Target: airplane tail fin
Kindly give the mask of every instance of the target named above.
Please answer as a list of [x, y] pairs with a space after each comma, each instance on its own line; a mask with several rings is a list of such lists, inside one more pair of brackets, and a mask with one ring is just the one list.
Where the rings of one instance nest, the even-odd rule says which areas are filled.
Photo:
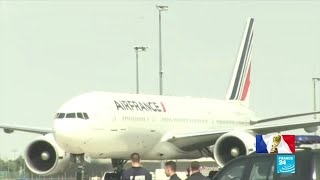
[[229, 86], [226, 96], [226, 100], [235, 100], [244, 102], [244, 104], [248, 106], [249, 104], [250, 82], [251, 60], [252, 41], [253, 35], [253, 25], [254, 19], [252, 18], [248, 18], [243, 37], [235, 64], [233, 73]]

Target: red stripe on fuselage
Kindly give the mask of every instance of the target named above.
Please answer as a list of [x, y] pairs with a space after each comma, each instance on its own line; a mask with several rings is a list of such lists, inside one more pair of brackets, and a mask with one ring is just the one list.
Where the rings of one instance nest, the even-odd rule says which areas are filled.
[[161, 101], [160, 103], [162, 107], [164, 113], [165, 111], [166, 113], [166, 109], [163, 103]]
[[251, 69], [251, 65], [250, 63], [249, 67], [245, 83], [243, 91], [241, 98], [242, 101], [245, 100], [247, 95], [250, 84], [250, 75]]

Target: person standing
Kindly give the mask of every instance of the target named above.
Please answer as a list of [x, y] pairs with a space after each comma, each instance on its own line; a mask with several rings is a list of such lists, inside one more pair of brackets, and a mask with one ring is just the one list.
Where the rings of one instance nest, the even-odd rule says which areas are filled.
[[185, 180], [208, 180], [210, 179], [206, 177], [201, 174], [200, 169], [200, 163], [197, 161], [193, 161], [191, 164], [191, 175]]
[[131, 168], [130, 168], [123, 172], [120, 179], [123, 180], [152, 180], [152, 177], [149, 171], [142, 167], [140, 155], [137, 153], [132, 153], [130, 157], [131, 163]]
[[176, 163], [172, 161], [169, 161], [165, 163], [165, 173], [167, 177], [171, 177], [170, 178], [169, 180], [182, 180], [177, 176], [176, 171], [176, 167], [177, 169]]

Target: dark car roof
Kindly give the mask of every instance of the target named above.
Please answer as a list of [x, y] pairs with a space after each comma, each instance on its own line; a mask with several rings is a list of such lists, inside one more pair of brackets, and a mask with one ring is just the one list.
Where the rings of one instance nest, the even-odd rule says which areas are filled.
[[[260, 153], [256, 153], [254, 152], [246, 156], [241, 156], [234, 159], [228, 162], [225, 166], [232, 163], [232, 162], [242, 159], [254, 158], [259, 157], [273, 157], [277, 155], [277, 154]], [[296, 156], [307, 155], [318, 154], [320, 153], [320, 149], [313, 150], [311, 149], [297, 149], [295, 153]]]
[[[296, 155], [296, 161], [300, 162], [300, 163], [296, 165], [301, 167], [302, 166], [305, 168], [299, 168], [298, 173], [297, 171], [294, 180], [298, 179], [300, 180], [302, 177], [306, 179], [310, 179], [310, 172], [308, 172], [308, 170], [309, 168], [311, 172], [311, 168], [312, 164], [308, 164], [308, 162], [312, 162], [313, 161], [309, 161], [316, 155], [318, 156], [320, 153], [320, 149], [316, 150], [308, 149], [304, 149], [306, 150], [296, 150], [295, 157]], [[237, 162], [242, 160], [254, 162], [259, 158], [266, 158], [275, 159], [275, 156], [279, 154], [269, 154], [265, 153], [265, 154], [256, 153], [254, 152], [249, 155], [243, 156], [238, 157], [228, 162], [221, 170], [222, 170], [237, 163]], [[223, 175], [223, 171], [219, 171], [214, 177], [218, 177], [221, 172]]]

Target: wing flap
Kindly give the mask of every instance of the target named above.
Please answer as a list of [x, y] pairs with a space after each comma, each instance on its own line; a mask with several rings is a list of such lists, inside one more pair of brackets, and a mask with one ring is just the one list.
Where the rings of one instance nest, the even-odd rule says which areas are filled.
[[312, 120], [312, 121], [294, 122], [284, 122], [278, 123], [258, 124], [250, 127], [250, 131], [251, 130], [258, 134], [266, 134], [271, 133], [284, 131], [297, 129], [301, 128], [305, 128], [314, 127], [320, 126], [320, 121], [318, 120]]

